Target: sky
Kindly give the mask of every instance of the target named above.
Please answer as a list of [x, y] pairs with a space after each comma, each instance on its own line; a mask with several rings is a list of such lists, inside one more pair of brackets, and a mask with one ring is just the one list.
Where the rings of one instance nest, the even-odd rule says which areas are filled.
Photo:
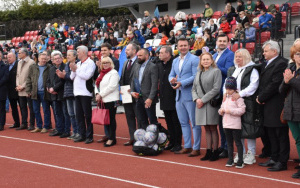
[[[55, 3], [55, 2], [61, 2], [62, 0], [43, 0], [44, 2], [46, 2], [46, 3]], [[3, 2], [7, 0], [0, 0], [0, 11], [3, 10], [3, 7], [2, 6], [3, 6]], [[72, 1], [72, 0], [69, 0], [69, 1]], [[66, 1], [66, 0], [65, 1]], [[67, 0], [68, 1], [68, 0]]]

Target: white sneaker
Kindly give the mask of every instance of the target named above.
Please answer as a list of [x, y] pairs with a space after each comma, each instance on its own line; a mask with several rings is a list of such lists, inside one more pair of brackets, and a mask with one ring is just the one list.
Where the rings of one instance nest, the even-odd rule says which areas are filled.
[[234, 163], [237, 163], [238, 161], [238, 154], [237, 152], [234, 158]]
[[254, 164], [255, 163], [256, 163], [255, 155], [253, 154], [252, 153], [250, 150], [248, 150], [247, 155], [244, 160], [244, 163], [250, 165]]

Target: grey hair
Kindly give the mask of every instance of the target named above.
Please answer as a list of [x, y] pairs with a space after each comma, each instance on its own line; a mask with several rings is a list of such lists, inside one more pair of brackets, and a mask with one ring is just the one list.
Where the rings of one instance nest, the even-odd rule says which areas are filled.
[[75, 50], [68, 50], [67, 53], [69, 52], [73, 54], [73, 56], [75, 56], [76, 58], [77, 54], [77, 51]]
[[51, 57], [53, 57], [57, 55], [59, 55], [62, 59], [63, 56], [61, 52], [56, 50], [51, 53]]
[[[6, 55], [11, 54], [16, 58], [16, 54], [15, 53], [10, 51], [11, 52], [6, 53], [8, 54]], [[2, 52], [0, 50], [0, 54], [3, 56]]]
[[39, 53], [38, 57], [44, 56], [48, 56], [47, 53]]
[[29, 55], [29, 51], [25, 48], [20, 48], [20, 50], [18, 50], [26, 54], [27, 57]]
[[294, 41], [293, 46], [298, 42], [300, 42], [300, 38], [298, 38]]
[[82, 50], [85, 54], [88, 54], [88, 48], [86, 46], [80, 45], [82, 46], [78, 46], [77, 49], [78, 51], [78, 49]]
[[277, 51], [278, 54], [280, 54], [280, 47], [278, 43], [278, 42], [271, 40], [267, 41], [266, 41], [263, 46], [263, 50], [266, 46], [269, 46], [270, 49], [273, 50]]
[[136, 54], [140, 49], [140, 48], [136, 43], [132, 42], [128, 44], [132, 45], [132, 49], [136, 51]]
[[165, 49], [166, 52], [170, 54], [171, 57], [173, 55], [173, 51], [171, 47], [167, 46], [162, 46], [161, 49]]

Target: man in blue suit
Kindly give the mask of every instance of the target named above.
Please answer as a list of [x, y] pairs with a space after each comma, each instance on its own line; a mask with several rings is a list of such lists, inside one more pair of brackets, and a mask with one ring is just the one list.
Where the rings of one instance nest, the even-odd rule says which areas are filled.
[[4, 130], [4, 126], [6, 121], [6, 111], [5, 111], [7, 95], [8, 95], [8, 90], [7, 83], [9, 79], [9, 68], [7, 65], [6, 66], [2, 60], [3, 55], [1, 51], [0, 54], [0, 131], [2, 131]]
[[[179, 154], [189, 154], [190, 157], [192, 157], [200, 155], [201, 129], [201, 127], [195, 125], [195, 104], [192, 99], [192, 95], [191, 91], [194, 79], [197, 72], [197, 68], [199, 63], [199, 58], [196, 56], [189, 53], [189, 48], [190, 48], [188, 40], [180, 38], [178, 42], [177, 46], [180, 53], [180, 56], [173, 60], [172, 68], [169, 76], [169, 80], [172, 86], [176, 91], [176, 107], [179, 120], [181, 125], [184, 141], [184, 148], [174, 153]], [[194, 144], [192, 148], [191, 140], [191, 129], [190, 124], [191, 123], [193, 132]]]
[[[227, 35], [223, 34], [222, 34], [217, 37], [217, 43], [216, 41], [217, 49], [217, 53], [214, 54], [213, 57], [218, 67], [221, 71], [222, 75], [222, 79], [221, 96], [223, 93], [223, 87], [227, 74], [228, 69], [232, 66], [234, 66], [234, 53], [230, 50], [227, 48], [229, 43], [229, 39]], [[221, 146], [219, 149], [220, 154], [219, 158], [226, 158], [228, 157], [227, 144], [222, 124], [222, 116], [220, 116], [219, 125], [219, 130], [221, 138]]]

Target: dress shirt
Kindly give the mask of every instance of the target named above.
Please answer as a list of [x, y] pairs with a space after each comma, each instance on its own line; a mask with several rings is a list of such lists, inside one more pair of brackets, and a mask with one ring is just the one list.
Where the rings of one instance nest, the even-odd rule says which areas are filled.
[[149, 61], [148, 59], [147, 61], [142, 64], [139, 71], [139, 83], [141, 86], [141, 83], [143, 75], [145, 68]]

